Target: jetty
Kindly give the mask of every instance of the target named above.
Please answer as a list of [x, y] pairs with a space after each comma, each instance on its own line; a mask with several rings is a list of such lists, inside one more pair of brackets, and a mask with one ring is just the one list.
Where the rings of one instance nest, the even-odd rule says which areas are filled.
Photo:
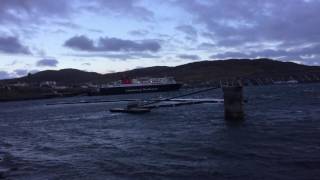
[[[219, 86], [211, 87], [206, 89], [198, 90], [193, 92], [180, 95], [168, 98], [156, 100], [152, 102], [148, 102], [138, 101], [130, 103], [126, 107], [122, 108], [114, 108], [110, 109], [110, 112], [123, 113], [130, 113], [137, 114], [151, 112], [151, 108], [152, 109], [163, 107], [175, 107], [180, 106], [197, 104], [206, 103], [217, 103], [224, 104], [225, 120], [230, 121], [235, 121], [237, 122], [245, 120], [245, 115], [243, 106], [244, 102], [243, 93], [243, 84], [242, 80], [232, 81], [231, 85], [220, 82]], [[211, 91], [217, 89], [223, 89], [223, 99], [181, 99], [184, 97], [201, 93]]]

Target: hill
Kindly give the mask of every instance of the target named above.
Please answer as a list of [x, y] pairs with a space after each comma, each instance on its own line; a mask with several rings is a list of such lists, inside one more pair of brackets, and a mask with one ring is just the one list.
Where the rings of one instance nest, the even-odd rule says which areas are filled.
[[54, 70], [49, 70], [43, 71], [30, 75], [24, 77], [11, 80], [9, 81], [15, 81], [33, 83], [37, 83], [45, 81], [55, 81], [62, 84], [76, 84], [89, 82], [103, 78], [103, 75], [93, 72], [87, 72], [75, 69], [63, 69], [58, 71]]
[[141, 77], [156, 77], [171, 76], [177, 79], [178, 81], [189, 84], [200, 84], [204, 82], [212, 81], [229, 78], [240, 77], [250, 78], [257, 77], [268, 77], [275, 78], [296, 75], [296, 76], [313, 73], [320, 74], [320, 66], [310, 66], [302, 65], [290, 62], [284, 62], [267, 59], [258, 59], [254, 60], [244, 59], [232, 59], [230, 60], [204, 61], [191, 63], [174, 67], [159, 66], [137, 69], [123, 72], [113, 73], [103, 75], [98, 73], [88, 72], [72, 69], [67, 69], [56, 71], [48, 70], [50, 71], [43, 71], [26, 77], [15, 79], [10, 81], [36, 82], [47, 81], [54, 81], [67, 84], [74, 83], [83, 83], [88, 82], [105, 83], [121, 79], [124, 76], [132, 78]]
[[139, 69], [123, 72], [110, 74], [106, 74], [103, 79], [106, 81], [112, 81], [120, 78], [124, 76], [133, 77], [141, 77], [148, 76], [157, 77], [170, 76], [175, 77], [178, 81], [189, 84], [200, 84], [204, 82], [218, 80], [222, 79], [239, 77], [250, 78], [262, 77], [267, 78], [267, 77], [272, 78], [283, 77], [295, 75], [297, 76], [310, 73], [320, 73], [320, 67], [316, 66], [310, 66], [302, 65], [290, 62], [284, 62], [267, 59], [258, 59], [254, 60], [242, 59], [233, 59], [229, 60], [207, 61], [196, 62], [174, 67], [166, 67], [164, 66]]

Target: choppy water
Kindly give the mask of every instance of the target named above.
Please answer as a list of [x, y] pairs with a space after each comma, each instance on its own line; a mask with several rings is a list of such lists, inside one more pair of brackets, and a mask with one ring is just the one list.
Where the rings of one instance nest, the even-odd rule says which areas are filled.
[[[246, 107], [247, 118], [245, 122], [239, 125], [228, 124], [223, 119], [223, 105], [207, 104], [156, 109], [152, 113], [141, 115], [119, 114], [110, 114], [108, 108], [125, 106], [125, 103], [109, 103], [47, 106], [48, 103], [65, 102], [71, 102], [83, 100], [127, 98], [147, 98], [172, 95], [183, 92], [155, 94], [97, 97], [86, 97], [18, 102], [0, 103], [0, 178], [11, 179], [319, 179], [320, 175], [320, 85], [298, 85], [296, 86], [275, 86], [246, 88], [245, 94], [248, 100]], [[197, 97], [222, 97], [220, 89]]]

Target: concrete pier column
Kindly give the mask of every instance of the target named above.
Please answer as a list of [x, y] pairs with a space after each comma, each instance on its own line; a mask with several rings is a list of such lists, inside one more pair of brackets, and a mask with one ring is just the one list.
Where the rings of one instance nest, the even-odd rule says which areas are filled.
[[243, 121], [245, 115], [243, 105], [243, 87], [241, 86], [237, 86], [233, 87], [223, 87], [224, 101], [225, 120], [230, 121]]

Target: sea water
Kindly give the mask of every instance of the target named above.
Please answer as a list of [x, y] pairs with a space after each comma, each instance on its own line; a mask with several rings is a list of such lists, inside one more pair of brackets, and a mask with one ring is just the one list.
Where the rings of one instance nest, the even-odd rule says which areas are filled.
[[[154, 109], [151, 113], [140, 115], [110, 113], [108, 109], [126, 106], [127, 102], [96, 103], [86, 104], [63, 104], [51, 105], [57, 103], [128, 99], [146, 99], [170, 97], [189, 92], [193, 90], [183, 90], [175, 92], [94, 97], [84, 97], [0, 103], [0, 178], [9, 179], [319, 179], [320, 175], [320, 84], [308, 84], [306, 85], [289, 85], [250, 87], [244, 89], [247, 101], [245, 105], [246, 119], [243, 123], [238, 124], [228, 123], [224, 120], [223, 104], [202, 104]], [[222, 98], [222, 93], [220, 89], [192, 96], [194, 98]]]

